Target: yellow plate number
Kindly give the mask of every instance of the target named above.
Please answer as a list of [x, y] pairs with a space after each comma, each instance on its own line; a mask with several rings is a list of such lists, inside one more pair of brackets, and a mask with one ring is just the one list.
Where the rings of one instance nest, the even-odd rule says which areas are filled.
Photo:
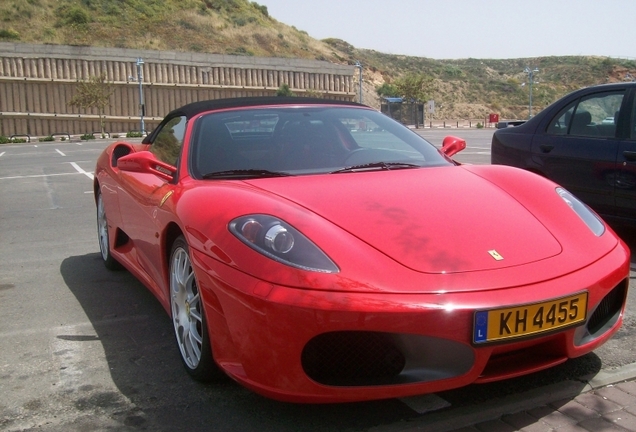
[[502, 341], [508, 339], [522, 337], [541, 333], [576, 325], [584, 322], [586, 318], [587, 304], [587, 291], [571, 296], [544, 302], [504, 308], [481, 311], [476, 312], [474, 318], [474, 325], [473, 340], [475, 344]]

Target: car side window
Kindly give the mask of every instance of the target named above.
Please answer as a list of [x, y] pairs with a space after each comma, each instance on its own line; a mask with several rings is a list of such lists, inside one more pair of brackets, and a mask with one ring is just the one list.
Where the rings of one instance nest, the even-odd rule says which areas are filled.
[[572, 103], [560, 112], [550, 123], [547, 132], [548, 134], [559, 135], [566, 135], [569, 128], [570, 122], [576, 103]]
[[616, 123], [621, 105], [624, 96], [624, 92], [610, 92], [596, 93], [574, 102], [561, 111], [550, 124], [547, 132], [552, 134], [561, 135], [567, 135], [589, 137], [614, 137], [616, 133]]
[[614, 137], [616, 132], [616, 123], [624, 94], [615, 92], [613, 93], [606, 93], [596, 94], [581, 100], [574, 114], [570, 128], [569, 134], [574, 135], [587, 136]]
[[185, 132], [185, 126], [187, 120], [185, 116], [180, 116], [170, 120], [163, 125], [151, 145], [150, 150], [158, 159], [171, 165], [176, 166], [182, 148]]

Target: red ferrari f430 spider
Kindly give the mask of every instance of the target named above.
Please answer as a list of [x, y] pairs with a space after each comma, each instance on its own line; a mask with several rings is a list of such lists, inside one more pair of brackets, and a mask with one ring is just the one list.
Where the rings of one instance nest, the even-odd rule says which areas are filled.
[[465, 147], [465, 141], [448, 136], [440, 150], [404, 126], [373, 109], [351, 102], [279, 97], [228, 99], [193, 103], [173, 111], [139, 144], [118, 141], [107, 147], [97, 161], [94, 186], [100, 251], [107, 268], [125, 267], [150, 289], [170, 315], [184, 367], [195, 379], [206, 380], [222, 371], [254, 392], [281, 400], [299, 402], [344, 402], [408, 396], [515, 377], [548, 368], [594, 350], [619, 330], [629, 284], [629, 249], [593, 211], [561, 186], [524, 170], [503, 166], [474, 166], [455, 163], [450, 157]]

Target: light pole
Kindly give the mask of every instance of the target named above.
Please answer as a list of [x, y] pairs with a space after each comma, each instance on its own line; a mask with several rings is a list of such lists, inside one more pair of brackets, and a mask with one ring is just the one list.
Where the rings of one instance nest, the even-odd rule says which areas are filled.
[[145, 109], [143, 91], [143, 77], [142, 66], [144, 63], [142, 58], [137, 58], [136, 64], [137, 66], [137, 75], [139, 87], [140, 105], [140, 124], [142, 136], [145, 132], [144, 119]]
[[539, 69], [535, 67], [535, 68], [531, 70], [530, 68], [526, 67], [524, 71], [528, 76], [529, 80], [529, 114], [528, 118], [532, 118], [532, 93], [534, 78], [534, 73], [539, 72]]
[[142, 58], [137, 58], [136, 62], [137, 70], [137, 75], [136, 80], [133, 76], [129, 76], [129, 80], [133, 81], [137, 81], [139, 86], [140, 110], [140, 127], [142, 136], [145, 132], [145, 128], [144, 121], [145, 109], [143, 91], [143, 73], [142, 66], [144, 62]]
[[362, 64], [358, 61], [356, 61], [355, 66], [357, 68], [359, 68], [359, 99], [361, 105], [363, 103], [362, 86]]

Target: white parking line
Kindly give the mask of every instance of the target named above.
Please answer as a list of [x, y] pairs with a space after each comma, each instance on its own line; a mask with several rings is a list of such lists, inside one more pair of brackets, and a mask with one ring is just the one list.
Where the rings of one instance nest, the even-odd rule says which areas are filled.
[[51, 174], [26, 175], [16, 176], [0, 177], [0, 180], [22, 179], [29, 178], [39, 178], [46, 177], [61, 176], [82, 174], [86, 176], [92, 180], [95, 179], [93, 173], [83, 170], [75, 161], [70, 163], [77, 172]]
[[57, 153], [58, 152], [61, 156], [66, 156], [63, 152], [58, 149], [55, 149]]
[[80, 173], [85, 175], [91, 179], [92, 180], [94, 179], [94, 175], [91, 173], [87, 172], [77, 165], [77, 163], [73, 162], [69, 163]]
[[1, 152], [0, 154], [0, 158], [1, 157], [7, 152]]
[[46, 174], [34, 175], [13, 176], [5, 177], [0, 177], [0, 180], [21, 179], [28, 178], [36, 178], [47, 177], [60, 176], [73, 175], [77, 175], [81, 173], [77, 172], [72, 172], [70, 173]]

